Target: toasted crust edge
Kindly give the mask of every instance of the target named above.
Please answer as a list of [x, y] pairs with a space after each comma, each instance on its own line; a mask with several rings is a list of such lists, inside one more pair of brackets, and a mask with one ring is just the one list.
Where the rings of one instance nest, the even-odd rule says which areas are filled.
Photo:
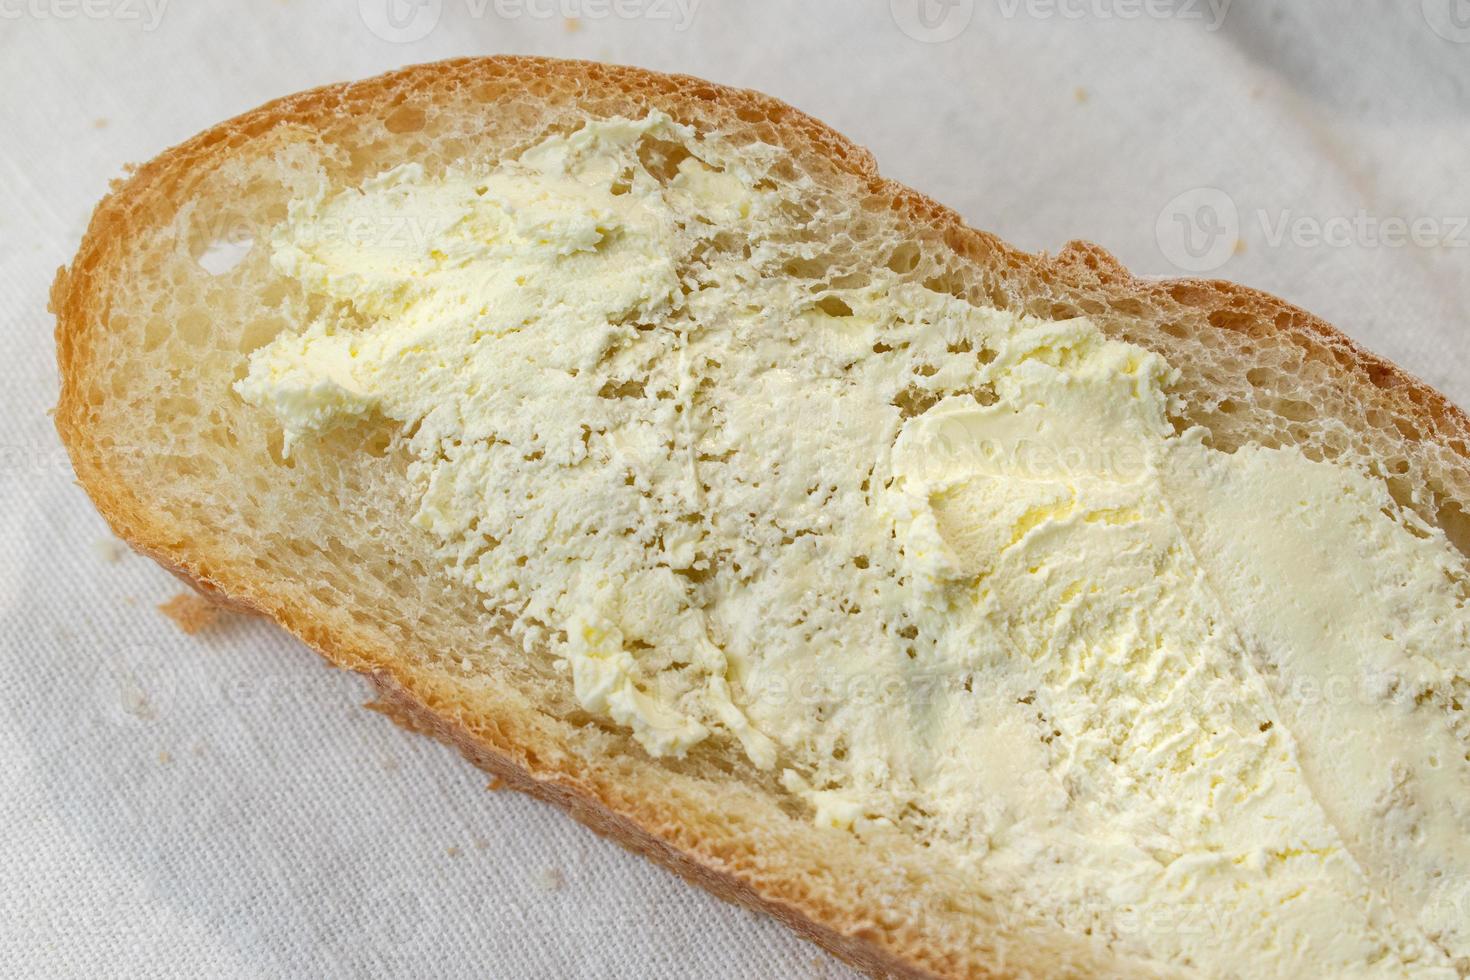
[[[329, 85], [273, 101], [228, 120], [164, 152], [119, 182], [98, 205], [72, 265], [59, 269], [51, 291], [61, 389], [54, 420], [82, 486], [117, 535], [204, 594], [237, 610], [268, 615], [333, 664], [366, 674], [380, 693], [383, 712], [403, 726], [443, 740], [511, 787], [557, 805], [594, 830], [654, 860], [720, 897], [769, 914], [839, 957], [874, 976], [930, 978], [949, 974], [930, 971], [886, 947], [882, 934], [855, 922], [831, 923], [795, 895], [780, 895], [678, 848], [658, 832], [659, 815], [622, 796], [615, 802], [560, 760], [538, 757], [537, 746], [516, 740], [514, 726], [487, 731], [446, 715], [414, 693], [411, 677], [379, 668], [353, 641], [260, 596], [250, 582], [221, 573], [110, 477], [106, 460], [88, 436], [79, 383], [94, 367], [87, 340], [108, 318], [96, 285], [108, 255], [126, 240], [133, 200], [158, 186], [187, 181], [197, 165], [280, 126], [303, 125], [345, 105], [380, 102], [444, 72], [509, 71], [529, 79], [552, 73], [586, 88], [608, 85], [654, 97], [721, 100], [755, 109], [774, 119], [794, 144], [820, 149], [834, 165], [865, 182], [870, 193], [885, 196], [904, 216], [941, 234], [946, 244], [971, 262], [991, 268], [1020, 295], [1038, 283], [1080, 297], [1171, 299], [1201, 311], [1242, 310], [1272, 321], [1278, 330], [1337, 351], [1344, 370], [1391, 401], [1393, 410], [1422, 424], [1426, 437], [1469, 459], [1470, 418], [1438, 391], [1352, 340], [1321, 319], [1270, 294], [1218, 279], [1138, 279], [1100, 246], [1071, 241], [1055, 256], [1020, 252], [989, 233], [969, 228], [955, 212], [918, 192], [882, 178], [870, 153], [817, 120], [759, 92], [729, 88], [691, 77], [588, 62], [500, 56], [458, 59], [415, 66], [359, 82]], [[972, 967], [970, 976], [1004, 975]], [[954, 962], [937, 950], [933, 963]]]

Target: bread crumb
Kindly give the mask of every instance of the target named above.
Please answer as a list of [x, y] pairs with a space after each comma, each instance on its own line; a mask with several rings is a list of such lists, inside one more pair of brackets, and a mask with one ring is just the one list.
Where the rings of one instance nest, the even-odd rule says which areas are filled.
[[1247, 244], [1243, 238], [1237, 238], [1232, 253], [1238, 255], [1243, 254], [1247, 251]]
[[487, 849], [488, 843], [484, 838], [474, 838], [473, 843], [476, 850], [482, 851]]
[[446, 850], [446, 854], [451, 858], [459, 856], [461, 852], [459, 847], [451, 845]]
[[486, 785], [486, 789], [490, 791], [499, 791], [505, 788], [505, 783], [499, 776], [492, 776], [490, 780]]
[[195, 593], [181, 593], [157, 607], [187, 635], [194, 635], [212, 626], [220, 617], [221, 611], [215, 603]]
[[563, 24], [564, 31], [567, 33], [575, 33], [581, 30], [581, 21], [577, 18], [569, 17], [564, 19]]
[[126, 552], [126, 546], [116, 538], [99, 539], [94, 546], [97, 556], [103, 561], [109, 564], [117, 564]]
[[564, 872], [559, 867], [549, 867], [542, 870], [538, 875], [538, 884], [544, 891], [555, 892], [560, 891], [565, 887], [566, 881]]
[[105, 117], [99, 117], [93, 121], [93, 127], [100, 130], [106, 128], [109, 124], [109, 120]]
[[167, 751], [160, 751], [157, 756], [159, 764], [168, 765], [172, 763], [173, 759], [172, 755]]
[[1074, 89], [1074, 97], [1076, 102], [1080, 104], [1088, 102], [1089, 96], [1089, 92], [1083, 87], [1079, 86]]

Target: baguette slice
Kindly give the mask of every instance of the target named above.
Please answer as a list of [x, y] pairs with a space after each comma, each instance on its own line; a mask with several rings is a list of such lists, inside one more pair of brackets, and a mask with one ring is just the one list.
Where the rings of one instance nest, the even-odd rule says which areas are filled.
[[[767, 912], [872, 975], [932, 976], [1156, 974], [1160, 968], [1020, 914], [1002, 890], [960, 878], [945, 859], [913, 839], [891, 834], [881, 848], [813, 824], [807, 804], [733, 747], [712, 740], [681, 757], [649, 755], [623, 728], [581, 709], [565, 671], [510, 644], [479, 594], [450, 578], [410, 519], [414, 511], [401, 440], [347, 425], [286, 456], [277, 423], [232, 393], [254, 350], [301, 325], [290, 313], [311, 308], [298, 285], [272, 271], [266, 234], [323, 177], [335, 192], [401, 164], [492, 164], [593, 119], [645, 117], [652, 110], [736, 145], [767, 144], [786, 151], [789, 184], [805, 186], [810, 210], [791, 238], [814, 245], [789, 274], [816, 281], [858, 261], [881, 265], [970, 302], [1057, 320], [1086, 315], [1107, 335], [1158, 352], [1180, 371], [1181, 424], [1205, 427], [1215, 447], [1296, 446], [1309, 456], [1364, 465], [1386, 478], [1395, 498], [1465, 551], [1470, 544], [1470, 419], [1440, 395], [1310, 315], [1270, 296], [1225, 282], [1136, 280], [1100, 247], [1073, 241], [1055, 257], [1018, 252], [920, 194], [881, 178], [869, 153], [819, 122], [767, 96], [689, 78], [589, 63], [500, 57], [441, 62], [283, 98], [212, 128], [138, 168], [99, 205], [72, 265], [59, 271], [51, 294], [62, 388], [55, 420], [81, 483], [118, 535], [211, 597], [273, 618], [335, 665], [366, 674], [381, 692], [381, 709], [403, 725], [446, 741], [510, 786], [556, 803], [581, 821], [721, 896]], [[216, 242], [229, 239], [249, 249], [234, 267], [210, 273]]]

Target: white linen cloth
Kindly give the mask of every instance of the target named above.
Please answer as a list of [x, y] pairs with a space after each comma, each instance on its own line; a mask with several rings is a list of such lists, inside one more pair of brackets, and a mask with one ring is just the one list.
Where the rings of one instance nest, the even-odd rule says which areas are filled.
[[1099, 242], [1140, 273], [1206, 271], [1273, 291], [1314, 311], [1454, 397], [1470, 404], [1470, 230], [1470, 9], [1464, 0], [1338, 3], [1183, 0], [878, 0], [790, 3], [699, 0], [267, 0], [250, 4], [169, 0], [0, 0], [0, 705], [0, 967], [7, 976], [849, 977], [848, 969], [769, 921], [721, 903], [587, 832], [551, 808], [511, 793], [485, 793], [486, 777], [446, 749], [356, 707], [368, 692], [266, 623], [242, 620], [187, 638], [153, 608], [180, 587], [145, 559], [120, 553], [72, 477], [47, 415], [57, 390], [47, 292], [57, 266], [69, 261], [93, 205], [120, 170], [226, 117], [289, 91], [452, 55], [529, 52], [631, 63], [762, 89], [826, 120], [873, 150], [885, 172], [957, 208], [968, 220], [1026, 248], [1054, 250], [1077, 236]]

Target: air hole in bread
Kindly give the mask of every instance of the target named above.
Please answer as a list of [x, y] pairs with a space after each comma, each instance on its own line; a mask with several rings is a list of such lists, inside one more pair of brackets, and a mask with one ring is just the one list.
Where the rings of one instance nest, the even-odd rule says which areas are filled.
[[266, 433], [266, 446], [268, 454], [273, 462], [279, 467], [287, 469], [295, 469], [296, 461], [284, 454], [284, 435], [283, 430], [275, 429]]
[[987, 407], [996, 404], [999, 400], [999, 396], [994, 385], [989, 383], [972, 387], [968, 390], [977, 403]]
[[951, 272], [946, 273], [928, 278], [923, 283], [924, 288], [937, 293], [947, 294], [959, 299], [966, 299], [965, 283], [961, 275]]
[[391, 133], [402, 134], [417, 132], [424, 128], [426, 121], [426, 114], [421, 108], [405, 105], [397, 108], [384, 119], [385, 128]]
[[919, 264], [921, 253], [919, 246], [913, 243], [905, 242], [892, 250], [886, 263], [888, 269], [900, 275], [906, 275], [914, 271]]
[[1435, 520], [1451, 543], [1461, 552], [1470, 557], [1470, 515], [1458, 501], [1448, 500], [1440, 504], [1435, 515]]
[[782, 264], [782, 272], [794, 278], [812, 280], [823, 280], [828, 270], [828, 263], [822, 259], [814, 258], [792, 258]]
[[[262, 317], [250, 321], [242, 327], [235, 346], [240, 353], [250, 353], [269, 342], [285, 329], [285, 325], [282, 321], [268, 317]], [[242, 361], [239, 366], [239, 376], [243, 377], [248, 367], [247, 363]]]
[[1211, 312], [1207, 319], [1210, 325], [1217, 328], [1239, 332], [1248, 332], [1257, 325], [1258, 321], [1256, 317], [1248, 313], [1229, 309], [1222, 309]]
[[823, 298], [816, 303], [817, 308], [827, 315], [833, 317], [850, 317], [854, 314], [852, 308], [844, 301], [838, 297], [829, 295]]
[[[1311, 403], [1302, 400], [1290, 399], [1283, 399], [1274, 406], [1277, 413], [1282, 417], [1294, 422], [1303, 422], [1312, 420], [1317, 417], [1317, 411]], [[1308, 435], [1302, 440], [1305, 442], [1310, 441], [1310, 436]]]
[[220, 239], [210, 242], [196, 260], [201, 267], [212, 276], [224, 275], [234, 269], [248, 256], [254, 245], [254, 238], [247, 235], [237, 239]]
[[637, 154], [640, 162], [648, 173], [662, 183], [668, 183], [678, 174], [680, 164], [693, 155], [682, 144], [653, 137], [645, 136], [640, 143]]
[[1204, 286], [1185, 282], [1171, 285], [1168, 290], [1169, 296], [1181, 305], [1193, 307], [1203, 305], [1211, 299], [1211, 292]]

